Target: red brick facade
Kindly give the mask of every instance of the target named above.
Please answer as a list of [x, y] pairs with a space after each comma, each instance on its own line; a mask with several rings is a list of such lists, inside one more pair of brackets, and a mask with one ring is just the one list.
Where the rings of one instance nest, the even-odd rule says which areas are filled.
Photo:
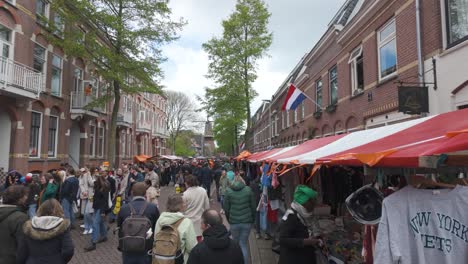
[[[0, 29], [5, 28], [11, 33], [9, 58], [1, 59], [0, 68], [8, 64], [30, 74], [33, 73], [34, 49], [36, 43], [45, 49], [45, 68], [44, 81], [39, 95], [28, 92], [24, 87], [19, 87], [4, 81], [12, 76], [0, 72], [0, 118], [11, 126], [11, 133], [7, 136], [3, 135], [0, 141], [4, 146], [0, 155], [0, 166], [3, 170], [16, 169], [23, 173], [34, 171], [44, 172], [57, 167], [62, 163], [69, 163], [75, 166], [98, 165], [107, 160], [108, 136], [112, 105], [108, 103], [105, 108], [98, 111], [86, 110], [82, 107], [71, 107], [72, 93], [75, 87], [83, 88], [86, 81], [93, 78], [82, 60], [68, 57], [59, 49], [50, 45], [41, 33], [43, 29], [36, 19], [36, 1], [26, 0], [0, 0]], [[141, 154], [149, 155], [166, 154], [165, 98], [159, 95], [148, 94], [127, 95], [128, 103], [124, 101], [124, 96], [122, 96], [120, 118], [118, 124], [116, 152], [116, 162], [132, 161], [133, 156]], [[62, 59], [61, 82], [61, 92], [57, 95], [51, 94], [53, 59], [54, 54]], [[40, 142], [38, 150], [31, 148], [31, 130], [33, 112], [40, 113]], [[50, 122], [51, 116], [58, 118], [55, 153], [50, 152], [49, 147]], [[74, 69], [79, 69], [83, 71], [82, 85], [75, 85]], [[94, 86], [98, 97], [100, 92], [98, 86]], [[48, 14], [51, 19], [54, 14]], [[27, 76], [25, 73], [17, 76]], [[93, 126], [97, 127], [92, 131]]]

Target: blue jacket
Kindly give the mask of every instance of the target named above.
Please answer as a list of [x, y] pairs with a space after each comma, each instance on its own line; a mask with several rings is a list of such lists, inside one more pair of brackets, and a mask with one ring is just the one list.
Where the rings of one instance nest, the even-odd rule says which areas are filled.
[[60, 194], [61, 200], [65, 199], [71, 203], [75, 201], [76, 201], [79, 188], [79, 180], [74, 176], [69, 176], [62, 185], [61, 191]]

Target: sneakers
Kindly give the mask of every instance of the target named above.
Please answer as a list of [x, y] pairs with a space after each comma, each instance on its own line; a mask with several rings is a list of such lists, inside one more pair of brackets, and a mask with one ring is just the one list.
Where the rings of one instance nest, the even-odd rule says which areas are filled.
[[92, 234], [93, 233], [93, 229], [91, 229], [93, 228], [89, 229], [88, 234]]
[[83, 223], [81, 226], [80, 224], [80, 228], [83, 228], [84, 230], [85, 226]]
[[95, 243], [91, 243], [90, 245], [84, 248], [84, 251], [87, 252], [91, 251], [96, 250], [96, 245]]
[[84, 230], [83, 235], [85, 235], [89, 234], [89, 231], [88, 230]]

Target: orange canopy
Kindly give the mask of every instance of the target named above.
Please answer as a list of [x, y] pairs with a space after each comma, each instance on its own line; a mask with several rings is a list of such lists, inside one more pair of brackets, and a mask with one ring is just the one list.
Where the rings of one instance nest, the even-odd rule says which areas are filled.
[[142, 154], [140, 155], [134, 156], [133, 160], [136, 162], [145, 162], [150, 158], [152, 157]]
[[247, 150], [246, 150], [242, 152], [235, 158], [238, 160], [244, 159], [250, 156], [251, 155], [253, 155]]

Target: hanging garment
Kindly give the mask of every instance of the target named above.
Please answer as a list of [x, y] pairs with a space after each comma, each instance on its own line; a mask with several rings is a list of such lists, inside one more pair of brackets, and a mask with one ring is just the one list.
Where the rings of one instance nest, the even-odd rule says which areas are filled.
[[399, 263], [404, 264], [416, 263], [435, 264], [443, 263], [450, 264], [468, 263], [468, 209], [468, 187], [458, 185], [456, 188], [435, 190], [419, 189], [408, 186], [384, 199], [382, 214], [377, 235], [376, 250], [374, 258], [374, 263], [385, 264]]
[[373, 264], [373, 258], [375, 250], [376, 235], [377, 231], [377, 226], [373, 225], [365, 225], [364, 234], [362, 255], [364, 259], [366, 264]]

